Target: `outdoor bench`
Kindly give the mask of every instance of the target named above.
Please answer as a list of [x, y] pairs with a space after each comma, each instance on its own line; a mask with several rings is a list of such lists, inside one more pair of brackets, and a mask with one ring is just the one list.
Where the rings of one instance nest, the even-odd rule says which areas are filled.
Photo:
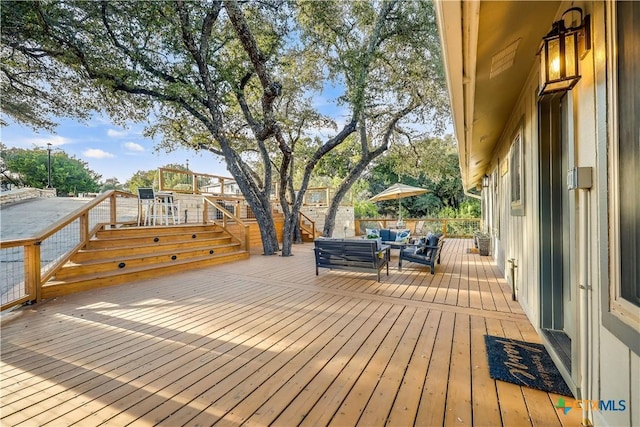
[[381, 244], [377, 239], [368, 240], [366, 239], [316, 239], [314, 248], [316, 265], [316, 275], [319, 275], [319, 268], [339, 269], [357, 271], [375, 271], [377, 274], [377, 281], [380, 282], [380, 270], [386, 266], [387, 274], [389, 274], [390, 246]]
[[429, 266], [431, 270], [431, 274], [435, 274], [435, 263], [440, 264], [440, 255], [444, 241], [444, 236], [430, 235], [424, 239], [424, 243], [413, 246], [406, 247], [400, 250], [398, 269], [402, 270], [402, 261], [404, 260]]

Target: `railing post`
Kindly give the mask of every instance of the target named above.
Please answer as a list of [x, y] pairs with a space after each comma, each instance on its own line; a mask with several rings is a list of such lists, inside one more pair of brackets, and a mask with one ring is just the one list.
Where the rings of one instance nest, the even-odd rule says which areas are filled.
[[199, 194], [199, 191], [197, 183], [197, 174], [193, 173], [192, 174], [192, 193], [195, 194]]
[[208, 216], [209, 204], [206, 200], [207, 199], [203, 198], [203, 215], [202, 220], [203, 224], [207, 224], [208, 220]]
[[250, 226], [249, 225], [245, 225], [244, 227], [245, 239], [245, 249], [248, 253], [249, 252], [250, 246], [250, 229], [249, 231]]
[[445, 235], [446, 235], [447, 227], [447, 219], [443, 219], [442, 226], [442, 234]]
[[[115, 191], [110, 197], [110, 223], [111, 227], [115, 227], [115, 226], [117, 222], [117, 208], [116, 203], [117, 203]], [[87, 231], [88, 229], [88, 220], [87, 222]]]
[[[87, 212], [85, 212], [79, 217], [80, 239], [81, 241], [86, 243], [89, 239], [89, 217]], [[113, 227], [115, 225], [113, 221], [112, 220], [111, 224]]]
[[41, 300], [41, 265], [40, 267], [41, 259], [41, 241], [34, 241], [29, 244], [24, 246], [25, 255], [24, 256], [25, 291], [38, 302]]

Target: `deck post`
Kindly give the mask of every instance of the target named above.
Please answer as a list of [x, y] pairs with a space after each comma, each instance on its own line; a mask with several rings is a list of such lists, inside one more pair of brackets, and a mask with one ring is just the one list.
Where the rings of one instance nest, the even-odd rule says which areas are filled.
[[24, 247], [25, 254], [24, 255], [24, 275], [25, 290], [28, 295], [38, 303], [41, 299], [41, 276], [40, 255], [41, 241], [34, 241], [29, 244], [25, 244]]
[[203, 198], [203, 213], [202, 222], [203, 224], [207, 224], [208, 221], [208, 217], [209, 203], [207, 203], [206, 199]]
[[[110, 203], [110, 223], [111, 227], [115, 227], [115, 226], [117, 222], [117, 214], [116, 203], [117, 203], [115, 191], [110, 197], [109, 199]], [[88, 231], [88, 227], [87, 225], [87, 229]]]
[[[87, 242], [89, 239], [89, 219], [88, 212], [84, 212], [79, 218], [79, 231], [80, 235], [79, 237], [81, 242]], [[113, 227], [115, 226], [115, 222], [111, 219], [111, 226]]]

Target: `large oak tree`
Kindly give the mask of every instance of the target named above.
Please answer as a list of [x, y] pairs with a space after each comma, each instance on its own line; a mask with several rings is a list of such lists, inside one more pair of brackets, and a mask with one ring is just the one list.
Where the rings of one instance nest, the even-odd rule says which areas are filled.
[[[425, 122], [436, 123], [443, 114], [445, 97], [432, 4], [424, 1], [292, 2], [281, 0], [247, 1], [175, 1], [150, 2], [90, 1], [2, 2], [2, 111], [35, 126], [49, 126], [49, 114], [81, 117], [93, 109], [105, 109], [115, 121], [153, 119], [148, 132], [162, 134], [165, 146], [179, 144], [221, 155], [259, 222], [265, 255], [279, 251], [270, 200], [274, 181], [281, 188], [280, 208], [285, 215], [282, 255], [289, 255], [303, 197], [318, 162], [352, 135], [357, 138], [359, 150], [352, 168], [336, 193], [335, 204], [370, 163], [396, 141], [413, 138]], [[342, 92], [334, 100], [345, 116], [331, 119], [319, 113], [317, 98], [330, 83]], [[330, 137], [318, 137], [318, 129], [329, 124], [335, 127]], [[34, 98], [42, 100], [42, 104], [32, 104]]]

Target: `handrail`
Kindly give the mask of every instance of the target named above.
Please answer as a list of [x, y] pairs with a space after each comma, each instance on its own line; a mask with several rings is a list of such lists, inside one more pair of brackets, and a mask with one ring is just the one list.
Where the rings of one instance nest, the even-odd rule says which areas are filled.
[[[213, 222], [221, 227], [234, 238], [238, 240], [241, 244], [244, 240], [244, 249], [249, 253], [250, 245], [250, 234], [249, 225], [242, 221], [241, 219], [234, 215], [221, 205], [214, 200], [212, 200], [208, 197], [203, 197], [203, 223]], [[228, 218], [238, 224], [244, 233], [244, 239], [242, 239], [227, 228], [227, 219]], [[209, 205], [213, 206], [218, 211], [222, 213], [223, 217], [221, 223], [215, 219], [209, 220]]]
[[[87, 213], [94, 207], [98, 205], [106, 199], [110, 199], [112, 206], [115, 202], [115, 197], [118, 195], [125, 197], [137, 198], [137, 196], [131, 193], [125, 192], [118, 190], [110, 190], [99, 196], [85, 205], [79, 208], [50, 226], [41, 231], [34, 239], [43, 240], [52, 235], [83, 215]], [[116, 223], [114, 217], [113, 212], [110, 212], [110, 225], [115, 225]], [[101, 226], [107, 224], [100, 224]]]
[[304, 228], [302, 219], [304, 219], [311, 223], [311, 227], [312, 237], [314, 241], [316, 238], [316, 230], [315, 221], [314, 221], [309, 217], [301, 211], [299, 211], [299, 218], [300, 218], [299, 222], [300, 228]]
[[[118, 221], [116, 199], [120, 197], [137, 199], [136, 195], [118, 190], [110, 190], [41, 231], [36, 235], [27, 238], [4, 240], [0, 242], [0, 248], [3, 254], [8, 251], [13, 258], [22, 257], [21, 261], [14, 261], [18, 264], [23, 264], [23, 271], [19, 274], [14, 274], [15, 277], [8, 277], [2, 287], [3, 298], [0, 310], [31, 300], [40, 301], [42, 287], [71, 256], [84, 246], [100, 229], [106, 225], [129, 224], [138, 222], [132, 220]], [[16, 292], [22, 295], [10, 301], [5, 301], [5, 295]], [[109, 201], [108, 212], [100, 207], [105, 201]], [[136, 209], [136, 214], [139, 215], [139, 205]], [[44, 250], [46, 257], [42, 256]]]

